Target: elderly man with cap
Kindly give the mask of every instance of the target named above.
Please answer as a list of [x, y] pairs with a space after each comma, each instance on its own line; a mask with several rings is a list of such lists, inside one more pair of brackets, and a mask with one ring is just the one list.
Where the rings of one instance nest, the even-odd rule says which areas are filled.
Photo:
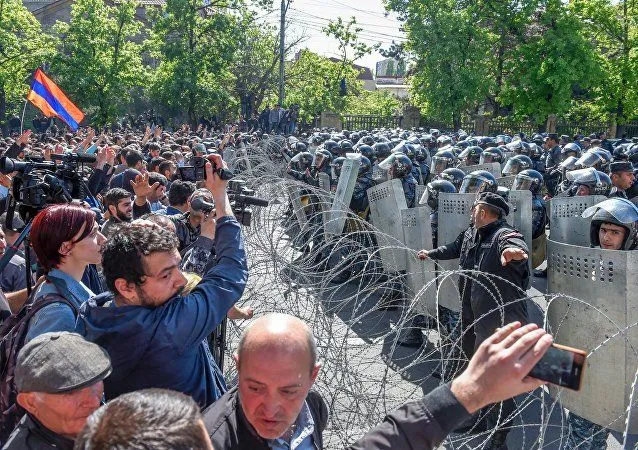
[[610, 163], [610, 176], [613, 187], [610, 197], [628, 198], [626, 192], [634, 183], [635, 181], [634, 169], [632, 163], [628, 161], [618, 161]]
[[[482, 192], [477, 197], [471, 211], [471, 225], [451, 243], [440, 246], [432, 251], [422, 250], [416, 255], [422, 259], [429, 258], [437, 260], [445, 260], [459, 258], [460, 269], [474, 271], [459, 278], [459, 290], [462, 300], [461, 314], [462, 328], [462, 347], [468, 360], [472, 357], [476, 348], [498, 328], [510, 322], [518, 321], [522, 323], [528, 323], [525, 293], [530, 277], [530, 271], [527, 262], [529, 251], [521, 234], [507, 225], [505, 218], [509, 213], [509, 205], [500, 195], [489, 192]], [[503, 448], [507, 430], [495, 433], [490, 448]], [[513, 401], [503, 402], [503, 411], [501, 417], [506, 418], [514, 409]]]
[[99, 408], [103, 395], [103, 381], [111, 372], [111, 363], [108, 354], [99, 346], [85, 340], [78, 334], [66, 332], [44, 333], [26, 344], [19, 353], [15, 369], [15, 381], [17, 392], [17, 405], [26, 413], [2, 449], [10, 450], [35, 449], [73, 449], [74, 440], [85, 424], [87, 417]]

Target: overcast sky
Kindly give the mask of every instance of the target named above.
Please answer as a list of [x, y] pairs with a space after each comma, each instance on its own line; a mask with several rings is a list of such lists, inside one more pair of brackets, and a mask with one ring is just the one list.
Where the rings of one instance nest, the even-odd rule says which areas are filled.
[[[308, 38], [299, 47], [306, 48], [325, 56], [337, 56], [338, 49], [336, 41], [322, 33], [321, 28], [331, 20], [341, 17], [347, 22], [354, 15], [358, 24], [363, 30], [360, 34], [361, 40], [370, 45], [381, 43], [386, 47], [394, 40], [398, 42], [405, 35], [399, 29], [400, 25], [394, 14], [386, 15], [382, 0], [293, 0], [288, 13], [291, 23], [289, 33], [291, 37], [304, 35]], [[384, 58], [376, 52], [361, 59], [356, 63], [371, 68], [374, 74], [376, 62]], [[263, 17], [269, 23], [279, 26], [279, 9]]]

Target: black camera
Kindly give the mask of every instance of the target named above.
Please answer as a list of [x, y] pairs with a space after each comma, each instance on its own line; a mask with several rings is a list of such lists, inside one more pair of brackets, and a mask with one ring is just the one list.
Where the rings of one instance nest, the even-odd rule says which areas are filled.
[[[194, 156], [191, 159], [191, 165], [178, 167], [178, 178], [184, 181], [196, 182], [206, 180], [205, 164], [209, 161], [206, 157]], [[227, 169], [213, 167], [213, 171], [219, 175], [222, 180], [228, 180], [232, 179], [234, 175], [233, 172]]]
[[[6, 174], [17, 172], [12, 183], [8, 205], [8, 217], [13, 217], [13, 213], [17, 210], [23, 220], [28, 223], [39, 211], [51, 204], [70, 202], [74, 199], [83, 200], [90, 194], [85, 178], [79, 168], [80, 164], [97, 161], [95, 157], [90, 155], [80, 155], [73, 153], [69, 153], [61, 155], [52, 155], [53, 159], [62, 163], [57, 165], [54, 161], [47, 161], [31, 160], [21, 161], [5, 157], [0, 158], [0, 172]], [[10, 228], [13, 224], [8, 224]]]

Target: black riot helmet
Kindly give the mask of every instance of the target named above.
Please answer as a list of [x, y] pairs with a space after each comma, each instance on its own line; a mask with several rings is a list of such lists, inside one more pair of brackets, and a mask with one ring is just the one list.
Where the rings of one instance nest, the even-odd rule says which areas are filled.
[[463, 180], [466, 174], [461, 169], [452, 167], [444, 170], [436, 176], [440, 179], [446, 180], [452, 183], [458, 192], [460, 190]]
[[378, 142], [374, 144], [373, 149], [375, 153], [377, 159], [381, 161], [388, 157], [391, 153], [391, 149], [387, 142]]
[[411, 159], [413, 159], [415, 155], [414, 147], [409, 143], [408, 143], [404, 141], [392, 148], [392, 153], [400, 152], [403, 153]]
[[627, 148], [625, 152], [627, 160], [632, 163], [634, 167], [638, 167], [638, 144], [633, 144], [633, 145]]
[[353, 150], [353, 145], [352, 141], [348, 139], [343, 139], [339, 144], [341, 155], [345, 155], [347, 153], [351, 153], [355, 150]]
[[388, 179], [403, 178], [411, 173], [413, 166], [412, 161], [404, 154], [400, 152], [396, 152], [389, 156], [379, 164], [379, 168], [388, 172]]
[[347, 158], [343, 157], [337, 157], [332, 161], [331, 166], [333, 170], [336, 177], [338, 178], [340, 175], [342, 167]]
[[457, 191], [456, 187], [450, 182], [442, 179], [437, 179], [439, 180], [434, 180], [426, 185], [424, 193], [420, 199], [419, 202], [420, 205], [426, 204], [433, 210], [437, 210], [438, 206], [439, 194], [443, 192], [446, 193], [456, 193]]
[[499, 147], [494, 147], [492, 148], [488, 148], [481, 153], [479, 162], [478, 164], [492, 163], [495, 162], [502, 163], [504, 158], [503, 150]]
[[433, 173], [440, 173], [444, 170], [450, 167], [453, 167], [456, 161], [456, 157], [452, 151], [446, 150], [437, 152], [432, 158], [432, 162], [431, 167]]
[[365, 157], [370, 161], [374, 161], [375, 157], [375, 153], [373, 147], [370, 147], [372, 146], [365, 144], [363, 144], [358, 147], [358, 151]]
[[323, 144], [323, 148], [327, 150], [334, 155], [338, 156], [338, 152], [336, 148], [338, 147], [338, 143], [331, 139], [327, 139]]
[[310, 168], [312, 164], [313, 160], [313, 155], [309, 152], [300, 152], [291, 159], [290, 164], [291, 168], [298, 171], [304, 171]]
[[319, 170], [329, 165], [332, 159], [332, 154], [325, 149], [317, 149], [314, 155], [314, 160], [313, 158], [312, 166]]
[[459, 193], [474, 193], [487, 192], [485, 191], [496, 193], [498, 186], [496, 179], [490, 172], [483, 170], [478, 170], [467, 174], [464, 178]]
[[480, 146], [469, 146], [461, 152], [458, 156], [459, 160], [463, 160], [465, 166], [475, 165], [479, 164], [483, 150]]
[[372, 168], [372, 164], [370, 160], [365, 156], [362, 155], [360, 159], [360, 164], [358, 173], [360, 177], [361, 176], [364, 175], [370, 172]]
[[622, 245], [621, 250], [635, 250], [638, 246], [638, 207], [629, 200], [621, 198], [613, 198], [606, 200], [586, 209], [582, 214], [583, 218], [591, 217], [590, 232], [590, 237], [591, 245], [596, 247], [600, 246], [599, 231], [602, 224], [607, 223], [613, 224], [625, 228], [625, 234]]
[[420, 163], [424, 163], [427, 162], [428, 158], [428, 154], [426, 154], [426, 151], [422, 146], [418, 145], [420, 146], [415, 146], [415, 157], [416, 161]]
[[524, 170], [529, 169], [533, 167], [533, 163], [530, 157], [525, 155], [516, 155], [509, 159], [504, 167], [502, 172], [503, 176], [511, 176], [515, 175]]
[[534, 196], [540, 193], [543, 185], [543, 177], [538, 171], [531, 169], [527, 169], [516, 174], [512, 187], [512, 190], [530, 190]]
[[299, 141], [295, 143], [294, 143], [292, 148], [294, 153], [305, 152], [307, 151], [307, 145], [303, 142]]

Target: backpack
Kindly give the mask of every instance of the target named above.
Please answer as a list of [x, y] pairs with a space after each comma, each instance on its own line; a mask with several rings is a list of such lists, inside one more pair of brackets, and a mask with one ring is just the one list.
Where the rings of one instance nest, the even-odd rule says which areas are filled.
[[[65, 298], [57, 295], [45, 295], [35, 300], [29, 299], [19, 312], [8, 317], [0, 326], [0, 446], [6, 441], [25, 412], [16, 402], [17, 392], [14, 379], [14, 375], [18, 354], [24, 345], [31, 320], [38, 311], [45, 307], [54, 303], [63, 303], [69, 306], [77, 317], [78, 311], [75, 305]], [[31, 295], [35, 295], [35, 288]]]

